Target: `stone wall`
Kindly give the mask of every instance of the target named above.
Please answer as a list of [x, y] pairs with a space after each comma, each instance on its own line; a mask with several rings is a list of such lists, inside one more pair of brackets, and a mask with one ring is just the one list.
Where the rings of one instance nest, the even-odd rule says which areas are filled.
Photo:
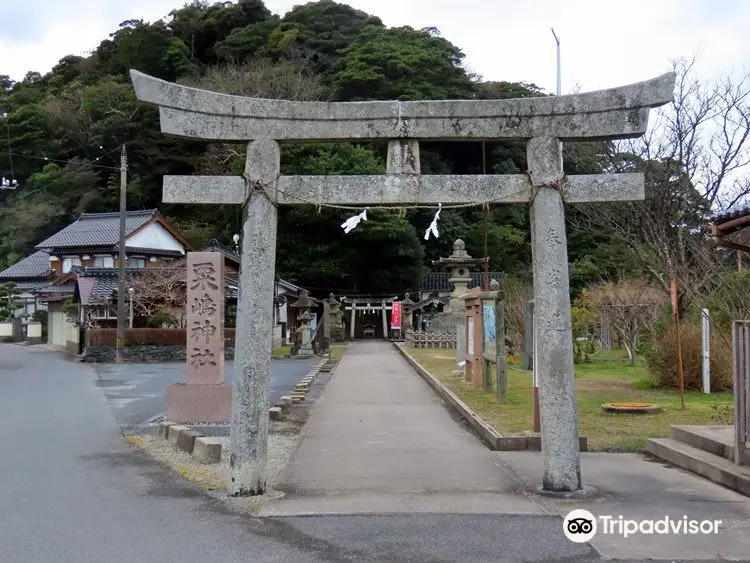
[[[125, 347], [124, 358], [126, 363], [149, 363], [186, 362], [186, 347], [182, 345], [130, 345]], [[83, 362], [96, 363], [115, 363], [116, 348], [108, 346], [88, 346], [83, 357]], [[230, 360], [234, 358], [234, 346], [225, 346], [225, 359]]]

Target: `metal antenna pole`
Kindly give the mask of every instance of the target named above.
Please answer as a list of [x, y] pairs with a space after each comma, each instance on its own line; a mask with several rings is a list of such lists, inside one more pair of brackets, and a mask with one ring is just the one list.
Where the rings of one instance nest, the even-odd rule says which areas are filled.
[[556, 93], [558, 96], [561, 95], [561, 60], [560, 41], [553, 27], [551, 29], [556, 42], [557, 50], [557, 84]]
[[121, 149], [120, 168], [120, 176], [121, 180], [120, 193], [119, 228], [119, 249], [118, 272], [118, 298], [117, 321], [116, 348], [116, 359], [119, 364], [123, 363], [124, 341], [124, 335], [126, 318], [125, 283], [125, 264], [126, 260], [125, 245], [126, 217], [126, 194], [127, 172], [127, 163], [126, 148], [124, 144]]

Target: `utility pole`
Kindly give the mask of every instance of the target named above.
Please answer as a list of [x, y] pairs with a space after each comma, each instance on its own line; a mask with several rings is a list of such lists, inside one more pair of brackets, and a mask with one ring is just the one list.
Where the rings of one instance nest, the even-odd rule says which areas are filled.
[[556, 93], [558, 96], [561, 95], [561, 60], [560, 41], [558, 37], [555, 32], [554, 28], [551, 28], [554, 37], [556, 42], [557, 50], [557, 84]]
[[117, 331], [116, 338], [116, 358], [118, 365], [124, 362], [124, 336], [126, 317], [126, 305], [125, 296], [126, 292], [125, 283], [125, 263], [126, 259], [125, 244], [126, 208], [127, 159], [125, 145], [123, 145], [121, 150], [120, 169], [120, 177], [121, 181], [120, 192], [119, 233], [118, 289]]

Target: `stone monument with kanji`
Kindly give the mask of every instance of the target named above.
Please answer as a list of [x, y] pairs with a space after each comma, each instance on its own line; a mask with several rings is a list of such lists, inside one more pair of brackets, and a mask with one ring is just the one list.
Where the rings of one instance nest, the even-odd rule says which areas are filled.
[[224, 308], [224, 263], [222, 254], [209, 252], [188, 252], [187, 257], [187, 306], [186, 349], [187, 377], [185, 383], [176, 383], [169, 385], [166, 396], [168, 420], [178, 423], [225, 423], [231, 421], [232, 387], [226, 384], [224, 378], [224, 335], [225, 329]]

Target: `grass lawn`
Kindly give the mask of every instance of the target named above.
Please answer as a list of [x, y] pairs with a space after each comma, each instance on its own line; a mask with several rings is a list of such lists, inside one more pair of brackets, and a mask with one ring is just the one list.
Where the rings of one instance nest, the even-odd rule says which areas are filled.
[[[346, 345], [331, 345], [331, 356], [335, 359], [340, 359], [344, 354], [346, 350]], [[273, 348], [272, 353], [273, 356], [285, 356], [290, 354], [291, 350], [291, 346], [280, 346]]]
[[347, 348], [347, 345], [331, 345], [330, 347], [331, 359], [340, 359], [344, 354]]
[[291, 353], [291, 347], [289, 346], [279, 346], [272, 349], [272, 356], [285, 356]]
[[[679, 392], [650, 389], [645, 384], [649, 379], [646, 369], [642, 364], [633, 365], [607, 357], [605, 361], [594, 361], [576, 366], [576, 386], [580, 434], [587, 437], [590, 451], [638, 451], [644, 449], [647, 438], [666, 437], [672, 424], [714, 424], [723, 423], [714, 419], [716, 412], [711, 405], [731, 406], [733, 402], [732, 393], [717, 393], [708, 395], [698, 392], [685, 392], [685, 410], [681, 410]], [[505, 404], [497, 404], [495, 394], [487, 394], [458, 378], [450, 375], [455, 357], [451, 350], [406, 348], [407, 352], [451, 389], [481, 417], [506, 436], [532, 430], [532, 372], [521, 371], [517, 366], [509, 366], [508, 387]], [[663, 408], [665, 412], [655, 415], [604, 415], [599, 408], [603, 402], [651, 402]]]

